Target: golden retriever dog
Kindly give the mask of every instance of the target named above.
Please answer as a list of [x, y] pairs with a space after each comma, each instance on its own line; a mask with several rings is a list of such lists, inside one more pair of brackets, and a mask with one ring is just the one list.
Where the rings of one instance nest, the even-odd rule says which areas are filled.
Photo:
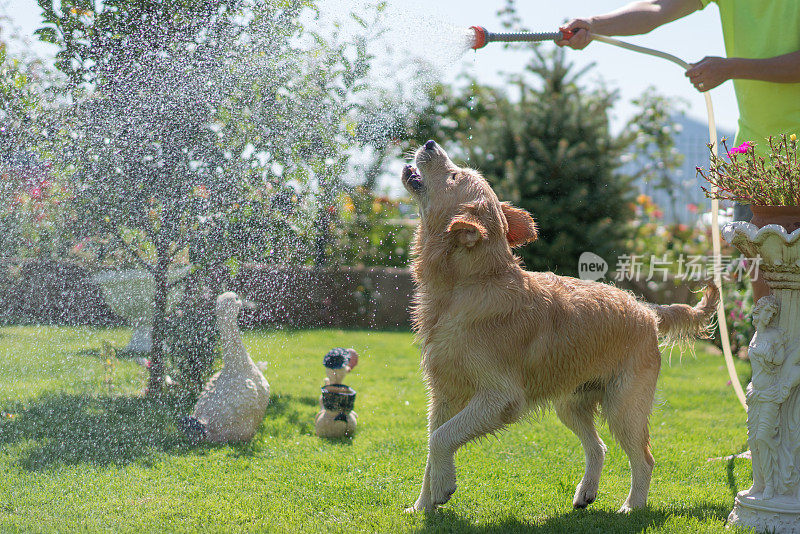
[[579, 437], [585, 452], [586, 471], [575, 492], [573, 506], [582, 509], [595, 500], [606, 449], [593, 422], [600, 406], [613, 435], [628, 456], [632, 472], [631, 490], [620, 511], [626, 512], [645, 505], [654, 464], [650, 448], [648, 426], [660, 364], [659, 335], [681, 338], [704, 333], [713, 317], [719, 292], [711, 283], [696, 308], [681, 304], [662, 306], [639, 302], [632, 294], [609, 285], [546, 273], [524, 271], [511, 249], [537, 239], [536, 223], [528, 212], [500, 201], [485, 179], [476, 171], [456, 166], [440, 146], [429, 140], [415, 154], [416, 168], [407, 164], [402, 173], [402, 183], [418, 203], [421, 220], [415, 235], [413, 273], [416, 284], [413, 318], [422, 354], [421, 364], [429, 392], [429, 449], [421, 492], [411, 510], [431, 510], [448, 501], [456, 489], [455, 453], [462, 445], [517, 421], [532, 409], [553, 405], [560, 420]]

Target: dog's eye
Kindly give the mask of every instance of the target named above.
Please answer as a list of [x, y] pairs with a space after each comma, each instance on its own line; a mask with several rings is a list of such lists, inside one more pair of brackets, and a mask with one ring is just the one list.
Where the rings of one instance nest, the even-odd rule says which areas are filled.
[[457, 173], [455, 172], [453, 172], [450, 176], [448, 181], [455, 182], [457, 177]]

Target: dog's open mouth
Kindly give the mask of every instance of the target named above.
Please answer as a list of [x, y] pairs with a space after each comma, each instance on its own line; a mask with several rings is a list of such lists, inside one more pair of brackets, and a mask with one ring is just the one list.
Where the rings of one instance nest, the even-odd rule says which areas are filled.
[[416, 193], [420, 192], [424, 187], [423, 181], [421, 176], [418, 172], [416, 168], [409, 164], [404, 167], [402, 174], [402, 181], [404, 186], [410, 191]]

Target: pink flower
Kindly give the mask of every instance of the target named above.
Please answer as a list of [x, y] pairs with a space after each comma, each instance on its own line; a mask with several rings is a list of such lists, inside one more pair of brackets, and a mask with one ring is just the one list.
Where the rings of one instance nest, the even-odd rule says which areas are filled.
[[691, 203], [687, 205], [687, 209], [692, 213], [697, 213], [698, 209], [698, 206], [694, 204]]
[[730, 157], [735, 154], [744, 154], [748, 152], [748, 150], [752, 148], [752, 143], [748, 142], [744, 142], [738, 146], [733, 148], [728, 152], [728, 156]]

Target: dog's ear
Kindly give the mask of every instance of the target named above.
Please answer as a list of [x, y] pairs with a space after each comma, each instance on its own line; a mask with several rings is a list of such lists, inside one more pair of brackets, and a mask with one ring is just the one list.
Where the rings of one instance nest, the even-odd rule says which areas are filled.
[[538, 236], [536, 225], [534, 219], [526, 210], [512, 206], [511, 204], [504, 202], [500, 204], [508, 225], [508, 229], [506, 236], [509, 244], [512, 248], [517, 247], [536, 240]]
[[453, 218], [450, 222], [447, 228], [447, 233], [455, 238], [457, 243], [470, 248], [476, 245], [479, 241], [488, 237], [488, 232], [478, 217], [471, 213], [461, 213]]

